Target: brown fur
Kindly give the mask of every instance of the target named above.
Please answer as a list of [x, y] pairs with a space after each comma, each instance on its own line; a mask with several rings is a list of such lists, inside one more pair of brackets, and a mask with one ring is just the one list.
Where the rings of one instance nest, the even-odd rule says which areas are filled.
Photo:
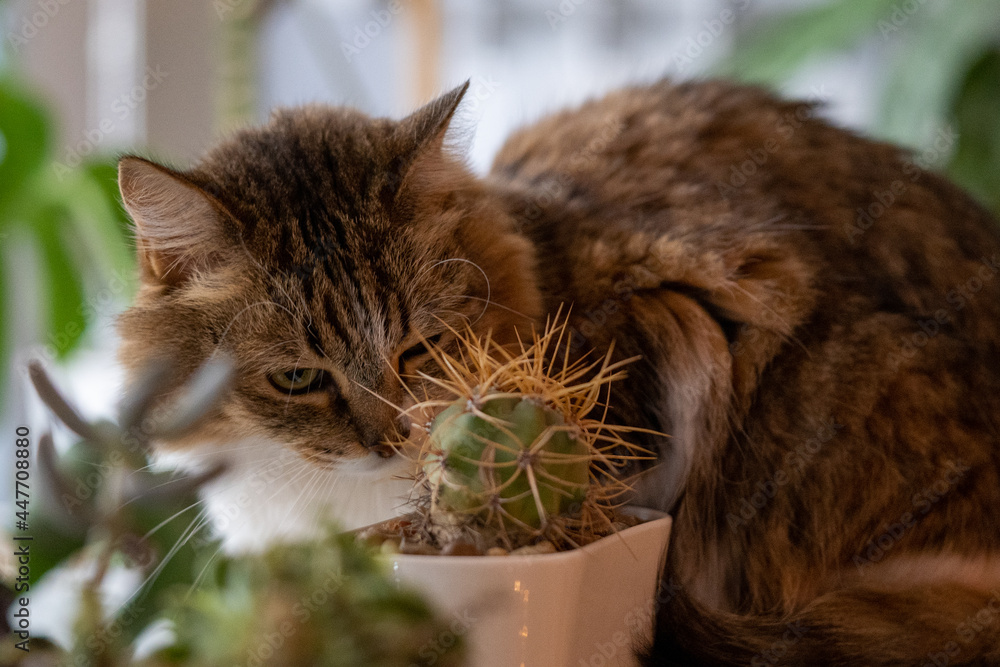
[[[189, 440], [225, 439], [235, 433], [257, 433], [278, 439], [320, 462], [357, 457], [395, 435], [397, 411], [380, 398], [398, 405], [406, 398], [396, 371], [401, 351], [467, 319], [510, 336], [509, 308], [534, 321], [540, 313], [539, 297], [529, 281], [531, 249], [460, 165], [441, 151], [440, 140], [462, 91], [455, 91], [451, 100], [442, 100], [400, 123], [370, 119], [352, 110], [315, 108], [278, 113], [266, 129], [245, 131], [218, 147], [188, 173], [174, 172], [137, 158], [124, 158], [119, 169], [123, 198], [136, 223], [144, 281], [135, 305], [121, 317], [123, 363], [137, 373], [153, 354], [181, 360], [183, 377], [219, 348], [231, 352], [240, 364], [240, 381], [221, 415]], [[295, 368], [325, 367], [336, 376], [335, 389], [288, 399], [268, 384], [266, 373]]]
[[[419, 335], [433, 335], [436, 317], [510, 334], [571, 303], [572, 348], [643, 356], [613, 393], [614, 421], [670, 432], [673, 438], [643, 441], [661, 451], [661, 464], [643, 475], [636, 499], [676, 514], [651, 664], [922, 664], [943, 653], [951, 664], [1000, 664], [1000, 478], [1000, 370], [1000, 243], [994, 219], [946, 180], [916, 167], [900, 149], [861, 138], [817, 120], [808, 105], [778, 101], [758, 90], [719, 83], [661, 84], [623, 90], [517, 132], [502, 150], [489, 176], [475, 180], [441, 146], [460, 89], [398, 124], [335, 108], [282, 112], [266, 128], [244, 132], [214, 151], [190, 173], [167, 172], [130, 158], [122, 164], [123, 195], [138, 224], [147, 280], [136, 306], [123, 319], [123, 360], [134, 369], [153, 351], [182, 354], [188, 370], [218, 347], [234, 352], [244, 370], [236, 393], [213, 427], [216, 439], [239, 429], [257, 429], [321, 459], [356, 456], [392, 430], [393, 413], [357, 385], [399, 403], [395, 357]], [[179, 187], [196, 188], [197, 212], [215, 241], [180, 251], [168, 233], [157, 247], [157, 198], [141, 191]], [[261, 378], [302, 361], [336, 371], [341, 391], [283, 401]], [[331, 429], [341, 434], [337, 451], [314, 451], [309, 444]], [[341, 240], [313, 261], [310, 249], [331, 236]], [[158, 205], [189, 227], [194, 214]]]

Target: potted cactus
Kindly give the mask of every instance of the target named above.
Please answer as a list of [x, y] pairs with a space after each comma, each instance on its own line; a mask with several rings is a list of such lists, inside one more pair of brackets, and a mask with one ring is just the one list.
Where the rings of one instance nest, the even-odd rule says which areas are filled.
[[379, 544], [398, 583], [416, 586], [470, 630], [472, 665], [562, 664], [632, 664], [633, 649], [649, 638], [652, 620], [650, 611], [671, 521], [662, 514], [621, 506], [630, 488], [620, 472], [628, 462], [652, 455], [623, 439], [633, 429], [604, 423], [611, 383], [623, 376], [629, 360], [612, 363], [612, 351], [595, 361], [571, 361], [564, 347], [565, 324], [550, 323], [545, 332], [513, 353], [487, 339], [457, 332], [458, 353], [432, 349], [444, 378], [423, 376], [445, 392], [445, 398], [422, 401], [409, 410], [425, 434], [417, 461], [414, 510], [409, 516], [361, 531], [362, 536]]

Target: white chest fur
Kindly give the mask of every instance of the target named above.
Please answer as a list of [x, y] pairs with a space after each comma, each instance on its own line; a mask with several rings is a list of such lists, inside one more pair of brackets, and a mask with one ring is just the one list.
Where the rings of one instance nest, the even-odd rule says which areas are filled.
[[276, 542], [304, 539], [317, 535], [323, 526], [331, 524], [346, 530], [364, 526], [403, 513], [413, 481], [404, 478], [409, 473], [412, 464], [397, 456], [387, 460], [374, 457], [342, 464], [335, 468], [321, 467], [308, 462], [279, 444], [264, 440], [247, 440], [226, 445], [207, 445], [202, 449], [158, 455], [158, 463], [183, 470], [203, 470], [220, 461], [227, 466], [225, 473], [201, 489], [202, 518], [223, 541], [223, 549], [230, 554], [259, 551]]

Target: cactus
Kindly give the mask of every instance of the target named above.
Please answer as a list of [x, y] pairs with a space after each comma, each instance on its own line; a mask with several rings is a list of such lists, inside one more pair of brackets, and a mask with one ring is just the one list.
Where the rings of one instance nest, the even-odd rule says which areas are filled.
[[540, 530], [545, 517], [567, 513], [585, 501], [591, 457], [587, 446], [568, 432], [562, 415], [534, 397], [512, 397], [495, 391], [463, 404], [452, 405], [436, 418], [431, 431], [437, 447], [425, 463], [438, 506], [445, 511], [476, 511], [495, 499], [513, 521]]
[[627, 432], [641, 430], [605, 424], [610, 383], [625, 376], [624, 366], [635, 359], [613, 362], [613, 347], [598, 361], [571, 360], [565, 343], [566, 321], [548, 324], [545, 332], [513, 354], [488, 338], [454, 332], [460, 349], [453, 355], [438, 347], [431, 350], [446, 378], [423, 377], [454, 397], [446, 400], [426, 400], [411, 408], [410, 413], [437, 415], [423, 427], [427, 435], [418, 458], [422, 472], [418, 477], [418, 515], [423, 518], [429, 538], [435, 542], [454, 538], [456, 529], [486, 547], [518, 548], [544, 538], [563, 548], [575, 547], [613, 531], [617, 506], [630, 486], [619, 474], [627, 462], [649, 457], [649, 453], [623, 439]]

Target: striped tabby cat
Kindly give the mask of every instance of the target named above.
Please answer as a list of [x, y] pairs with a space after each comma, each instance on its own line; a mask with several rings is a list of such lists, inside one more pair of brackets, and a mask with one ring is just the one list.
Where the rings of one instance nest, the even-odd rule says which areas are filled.
[[476, 177], [450, 149], [445, 134], [466, 87], [457, 88], [400, 122], [322, 106], [280, 111], [262, 128], [240, 131], [183, 172], [129, 156], [120, 161], [121, 195], [135, 222], [143, 284], [135, 305], [121, 317], [122, 361], [133, 374], [159, 354], [178, 360], [178, 381], [219, 349], [236, 358], [240, 372], [229, 399], [196, 436], [162, 446], [164, 457], [187, 467], [227, 459], [231, 471], [205, 493], [206, 514], [234, 551], [311, 533], [318, 511], [350, 527], [392, 514], [406, 490], [405, 462], [385, 444], [411, 430], [398, 411], [417, 367], [431, 372], [425, 341], [448, 347], [450, 327], [470, 326], [509, 341], [569, 303], [572, 353], [603, 352], [615, 340], [617, 356], [643, 356], [614, 393], [613, 421], [670, 433], [670, 439], [638, 438], [660, 455], [637, 482], [635, 501], [675, 513], [675, 528], [658, 599], [655, 642], [645, 649], [649, 664], [945, 665], [1000, 664], [1000, 240], [996, 220], [956, 187], [920, 167], [903, 151], [829, 126], [807, 104], [778, 101], [760, 90], [717, 82], [660, 84], [621, 90], [518, 131], [504, 146], [488, 176]]

